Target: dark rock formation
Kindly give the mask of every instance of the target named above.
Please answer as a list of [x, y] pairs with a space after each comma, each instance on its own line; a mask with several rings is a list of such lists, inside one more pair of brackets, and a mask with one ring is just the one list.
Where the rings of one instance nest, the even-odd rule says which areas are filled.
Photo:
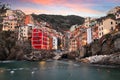
[[94, 41], [91, 45], [91, 51], [92, 55], [95, 55], [100, 54], [101, 48], [101, 46], [98, 40]]
[[101, 61], [97, 62], [97, 64], [101, 64], [110, 65], [120, 65], [120, 52], [112, 54], [110, 56], [102, 59]]
[[93, 55], [105, 55], [114, 54], [115, 52], [119, 52], [120, 50], [120, 33], [118, 32], [117, 32], [113, 34], [108, 34], [104, 36], [99, 40], [98, 41], [94, 41], [89, 45], [87, 45], [89, 49], [88, 49], [87, 53], [88, 55], [90, 51], [92, 54]]
[[79, 57], [79, 53], [75, 51], [73, 52], [67, 53], [68, 55], [68, 59], [74, 59], [75, 61], [76, 57]]
[[51, 59], [55, 56], [53, 52], [54, 51], [48, 51], [43, 50], [39, 51], [33, 51], [32, 53], [28, 54], [27, 53], [24, 57], [25, 60], [35, 61], [44, 60]]
[[[87, 48], [85, 49], [87, 50], [82, 53], [84, 56], [85, 58], [85, 54], [88, 54], [91, 60], [91, 61], [87, 60], [86, 58], [82, 59], [80, 59], [80, 61], [89, 63], [89, 62], [93, 61], [92, 62], [92, 63], [103, 64], [115, 64], [119, 65], [120, 63], [120, 32], [116, 32], [114, 33], [108, 34], [102, 37], [100, 40], [92, 42], [91, 44], [87, 45], [88, 46], [83, 48]], [[106, 55], [108, 57], [99, 57], [102, 55]], [[98, 60], [94, 62], [94, 57], [93, 56], [94, 56], [97, 55], [95, 58], [95, 60]], [[91, 56], [89, 55], [92, 54]], [[91, 58], [93, 57], [93, 59]], [[99, 60], [100, 59], [102, 60]]]
[[86, 49], [88, 48], [84, 47], [86, 46], [82, 47], [81, 46], [79, 58], [81, 58], [85, 57], [85, 55], [87, 51]]

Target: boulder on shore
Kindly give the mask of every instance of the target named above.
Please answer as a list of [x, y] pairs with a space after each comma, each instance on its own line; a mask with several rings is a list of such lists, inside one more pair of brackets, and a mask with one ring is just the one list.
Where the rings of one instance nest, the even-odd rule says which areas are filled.
[[107, 55], [98, 55], [84, 58], [79, 60], [81, 62], [86, 63], [99, 64], [112, 65], [120, 65], [120, 53], [113, 53], [115, 54]]

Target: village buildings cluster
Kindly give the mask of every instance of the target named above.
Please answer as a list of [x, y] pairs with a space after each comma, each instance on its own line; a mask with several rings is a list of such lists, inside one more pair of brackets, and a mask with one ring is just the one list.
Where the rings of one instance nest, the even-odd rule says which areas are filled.
[[118, 6], [108, 12], [108, 14], [113, 14], [117, 17], [114, 19], [113, 19], [109, 17], [100, 18], [94, 19], [89, 17], [85, 18], [85, 22], [81, 25], [75, 25], [71, 26], [70, 30], [69, 31], [65, 31], [63, 35], [61, 32], [57, 32], [57, 31], [51, 28], [51, 25], [44, 21], [38, 22], [36, 20], [35, 21], [31, 15], [27, 15], [23, 12], [20, 10], [7, 10], [3, 19], [2, 25], [3, 23], [2, 30], [5, 31], [15, 31], [18, 36], [17, 37], [19, 41], [31, 40], [31, 45], [34, 50], [59, 50], [57, 49], [64, 50], [75, 51], [80, 49], [84, 46], [88, 44], [89, 44], [96, 39], [100, 39], [102, 36], [111, 32], [116, 29], [116, 25], [120, 24], [120, 7]]
[[62, 44], [63, 38], [63, 34], [61, 32], [57, 32], [56, 30], [51, 28], [52, 26], [46, 22], [43, 21], [39, 22], [38, 23], [35, 19], [34, 21], [33, 17], [30, 15], [23, 14], [25, 13], [20, 10], [7, 10], [5, 14], [4, 13], [3, 23], [2, 21], [3, 26], [2, 27], [2, 31], [15, 31], [17, 36], [16, 36], [18, 40], [20, 43], [21, 45], [24, 41], [29, 40], [31, 41], [31, 45], [34, 51], [35, 50], [53, 50], [62, 49], [63, 42]]
[[88, 44], [89, 44], [95, 40], [99, 39], [103, 36], [116, 30], [117, 31], [116, 27], [119, 23], [120, 25], [120, 6], [118, 6], [110, 10], [107, 14], [107, 15], [111, 15], [111, 14], [115, 15], [115, 18], [109, 17], [95, 18], [91, 18], [89, 17], [85, 18], [85, 20], [84, 24], [80, 25], [73, 25], [69, 31], [70, 36], [69, 41], [69, 46], [68, 50], [71, 51], [75, 51], [79, 50], [84, 46]]

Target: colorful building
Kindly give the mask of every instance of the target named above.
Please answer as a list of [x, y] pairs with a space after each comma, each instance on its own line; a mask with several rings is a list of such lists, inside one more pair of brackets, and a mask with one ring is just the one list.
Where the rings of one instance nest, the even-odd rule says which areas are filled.
[[5, 31], [9, 31], [7, 30], [14, 31], [16, 26], [17, 26], [17, 19], [16, 14], [12, 11], [14, 10], [7, 10], [5, 14], [5, 17], [3, 19], [3, 26], [2, 30]]
[[31, 40], [33, 49], [42, 50], [55, 50], [59, 49], [58, 46], [59, 46], [58, 43], [58, 38], [61, 39], [62, 39], [62, 35], [63, 36], [60, 32], [58, 32], [55, 30], [44, 26], [46, 26], [46, 23], [42, 23], [44, 24], [40, 23], [41, 25], [38, 26], [33, 28], [32, 31], [32, 42]]
[[34, 24], [34, 20], [32, 16], [30, 15], [26, 15], [24, 21], [24, 23], [25, 25], [30, 24]]
[[31, 24], [29, 24], [25, 26], [20, 26], [18, 32], [18, 40], [22, 40], [20, 41], [24, 40], [22, 41], [27, 40], [32, 36], [32, 28], [35, 26]]
[[99, 33], [99, 38], [100, 38], [104, 35], [109, 33], [115, 29], [115, 27], [117, 24], [116, 20], [109, 18], [107, 18], [103, 20], [102, 21], [100, 24], [98, 28], [98, 33], [99, 31], [98, 35]]
[[116, 14], [119, 10], [120, 12], [120, 6], [117, 6], [112, 9], [108, 11], [108, 14]]
[[19, 26], [25, 26], [23, 25], [24, 23], [24, 19], [23, 21], [25, 14], [20, 10], [7, 10], [3, 19], [3, 24], [2, 22], [3, 25], [2, 30], [5, 31], [9, 31], [7, 30], [14, 31], [19, 28], [17, 27]]
[[74, 32], [73, 30], [70, 34], [69, 47], [69, 51], [75, 51], [79, 49], [83, 46], [87, 44], [87, 28], [85, 26], [77, 25], [79, 26], [75, 27]]
[[3, 26], [2, 30], [5, 31], [11, 30], [9, 31], [14, 31], [17, 25], [17, 21], [15, 19], [11, 19], [7, 17], [5, 18], [4, 18], [3, 22]]
[[57, 37], [53, 36], [52, 40], [53, 42], [52, 41], [53, 45], [52, 48], [53, 50], [57, 50], [58, 48], [58, 41]]
[[49, 40], [47, 32], [45, 32], [41, 29], [34, 28], [32, 31], [32, 47], [35, 49], [39, 49], [37, 50], [44, 49], [48, 50], [49, 48]]

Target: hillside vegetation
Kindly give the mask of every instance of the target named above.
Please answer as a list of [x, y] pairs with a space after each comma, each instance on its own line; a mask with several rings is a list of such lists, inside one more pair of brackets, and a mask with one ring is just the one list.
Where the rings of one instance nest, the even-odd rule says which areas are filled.
[[36, 19], [38, 22], [43, 21], [47, 22], [53, 27], [51, 28], [58, 30], [56, 31], [61, 31], [68, 30], [72, 25], [79, 24], [79, 25], [83, 23], [84, 23], [84, 18], [79, 16], [71, 15], [66, 16], [58, 15], [53, 15], [39, 14], [41, 15], [32, 14], [32, 15], [35, 21]]

